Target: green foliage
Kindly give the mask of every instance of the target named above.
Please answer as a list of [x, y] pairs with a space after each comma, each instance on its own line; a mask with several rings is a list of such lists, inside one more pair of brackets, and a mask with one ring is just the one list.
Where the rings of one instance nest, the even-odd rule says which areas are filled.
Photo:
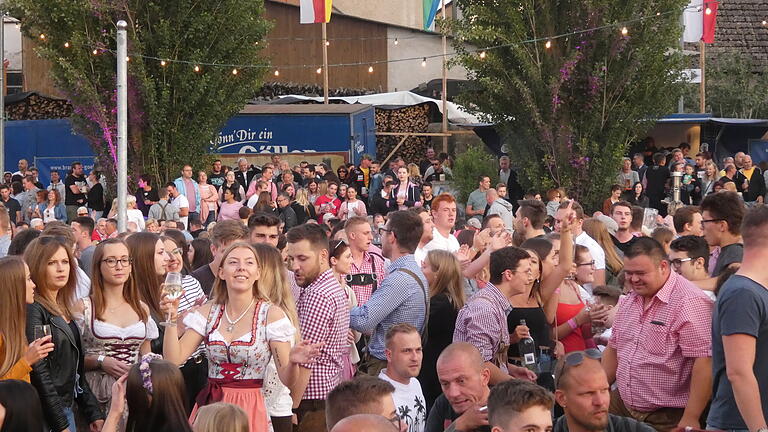
[[[765, 96], [768, 92], [768, 74], [755, 72], [758, 68], [751, 57], [738, 52], [719, 53], [715, 57], [708, 52], [706, 70], [706, 111], [717, 117], [754, 119], [759, 118], [768, 118], [768, 101]], [[700, 109], [700, 89], [699, 84], [687, 84], [685, 103], [687, 110], [697, 113]]]
[[483, 146], [478, 145], [468, 146], [466, 152], [458, 155], [452, 170], [454, 184], [460, 194], [456, 199], [464, 203], [471, 192], [478, 188], [478, 177], [481, 175], [487, 176], [491, 178], [492, 188], [498, 181], [498, 175], [497, 162], [495, 158], [485, 150]]
[[[11, 14], [21, 20], [24, 34], [41, 42], [36, 53], [52, 63], [51, 74], [57, 87], [67, 95], [75, 109], [75, 129], [89, 139], [107, 173], [114, 175], [114, 155], [116, 147], [116, 22], [122, 19], [128, 23], [129, 135], [129, 175], [149, 173], [161, 182], [177, 177], [182, 164], [191, 164], [200, 169], [207, 161], [210, 143], [226, 120], [239, 111], [260, 86], [264, 68], [240, 69], [237, 75], [232, 74], [233, 67], [203, 67], [199, 74], [193, 71], [194, 64], [168, 62], [166, 66], [161, 66], [160, 59], [226, 64], [255, 64], [261, 62], [259, 44], [270, 27], [263, 17], [264, 9], [263, 1], [219, 0], [214, 2], [193, 0], [44, 0], [10, 0], [5, 2]], [[45, 41], [38, 37], [45, 33]]]
[[[657, 118], [671, 111], [682, 89], [680, 82], [682, 63], [680, 56], [669, 49], [678, 45], [680, 12], [687, 2], [681, 0], [459, 0], [465, 18], [450, 26], [457, 37], [454, 47], [459, 53], [457, 62], [466, 67], [472, 80], [471, 90], [461, 95], [461, 102], [486, 116], [486, 120], [497, 124], [506, 136], [505, 149], [520, 172], [524, 185], [542, 191], [555, 186], [564, 187], [588, 208], [597, 208], [604, 197], [630, 144]], [[505, 46], [487, 51], [485, 58], [467, 50], [466, 43], [479, 47]], [[546, 36], [575, 33], [552, 41], [549, 50], [545, 46]], [[622, 35], [620, 23], [630, 21], [627, 35]], [[532, 43], [520, 43], [527, 40], [538, 40]]]

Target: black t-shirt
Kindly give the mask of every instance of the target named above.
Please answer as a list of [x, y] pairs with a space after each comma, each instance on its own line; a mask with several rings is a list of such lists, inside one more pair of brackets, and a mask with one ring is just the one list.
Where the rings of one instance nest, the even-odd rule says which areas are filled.
[[629, 241], [628, 241], [624, 243], [621, 243], [617, 238], [612, 235], [611, 236], [612, 240], [615, 246], [624, 254], [628, 251], [630, 247], [634, 244], [637, 239], [638, 238], [633, 236]]
[[712, 273], [712, 277], [717, 277], [729, 266], [734, 263], [741, 263], [743, 256], [743, 245], [740, 243], [735, 243], [721, 248], [714, 268]]
[[206, 264], [193, 271], [191, 275], [200, 282], [201, 287], [204, 292], [209, 297], [214, 283], [215, 281], [215, 276], [212, 271], [210, 265]]
[[664, 196], [666, 183], [670, 176], [670, 170], [665, 166], [656, 166], [649, 168], [646, 172], [646, 195], [652, 199], [660, 199]]
[[96, 211], [103, 211], [105, 208], [104, 192], [103, 187], [100, 183], [97, 183], [88, 191], [87, 196], [88, 204], [90, 208]]
[[[446, 430], [450, 424], [459, 416], [453, 409], [443, 394], [441, 394], [436, 400], [429, 414], [426, 425], [425, 432], [442, 432]], [[474, 429], [471, 431], [461, 431], [464, 432], [491, 432], [491, 426], [482, 426], [479, 428]]]
[[20, 204], [17, 200], [13, 198], [9, 198], [9, 201], [4, 201], [0, 200], [5, 206], [8, 210], [11, 221], [15, 224], [17, 220], [17, 215], [21, 210]]
[[208, 176], [208, 183], [214, 186], [216, 189], [218, 191], [224, 183], [225, 181], [226, 176], [222, 170], [218, 173], [211, 172]]
[[428, 201], [425, 197], [422, 202], [422, 205], [425, 209], [430, 210], [431, 210], [431, 205], [434, 198], [434, 194], [432, 197], [433, 198], [428, 199]]
[[87, 186], [86, 178], [84, 175], [78, 176], [71, 174], [66, 177], [64, 184], [65, 186], [65, 205], [85, 205], [86, 201], [86, 194], [84, 193], [74, 194], [70, 188], [70, 186], [74, 185], [81, 189]]

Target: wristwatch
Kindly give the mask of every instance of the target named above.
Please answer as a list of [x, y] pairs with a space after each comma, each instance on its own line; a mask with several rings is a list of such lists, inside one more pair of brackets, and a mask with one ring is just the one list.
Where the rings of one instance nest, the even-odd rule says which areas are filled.
[[98, 368], [101, 369], [103, 368], [103, 361], [105, 360], [105, 356], [103, 355], [99, 355], [97, 358], [97, 360]]

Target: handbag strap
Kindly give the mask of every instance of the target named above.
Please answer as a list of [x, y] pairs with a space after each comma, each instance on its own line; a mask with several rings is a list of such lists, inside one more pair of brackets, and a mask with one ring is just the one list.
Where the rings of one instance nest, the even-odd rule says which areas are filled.
[[418, 284], [421, 288], [423, 292], [424, 296], [425, 310], [425, 316], [421, 331], [422, 335], [422, 346], [426, 343], [428, 336], [428, 326], [430, 307], [427, 289], [420, 278], [412, 271], [405, 268], [401, 268], [397, 270], [411, 276]]

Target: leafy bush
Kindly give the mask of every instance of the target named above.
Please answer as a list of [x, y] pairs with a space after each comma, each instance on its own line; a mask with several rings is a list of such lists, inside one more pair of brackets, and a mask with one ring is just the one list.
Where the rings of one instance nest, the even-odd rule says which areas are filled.
[[459, 196], [456, 197], [458, 201], [465, 202], [471, 192], [478, 188], [478, 177], [481, 175], [490, 176], [492, 185], [498, 184], [498, 172], [496, 159], [490, 154], [480, 145], [474, 145], [467, 148], [467, 151], [457, 156], [453, 170], [453, 178], [455, 186], [459, 192]]

